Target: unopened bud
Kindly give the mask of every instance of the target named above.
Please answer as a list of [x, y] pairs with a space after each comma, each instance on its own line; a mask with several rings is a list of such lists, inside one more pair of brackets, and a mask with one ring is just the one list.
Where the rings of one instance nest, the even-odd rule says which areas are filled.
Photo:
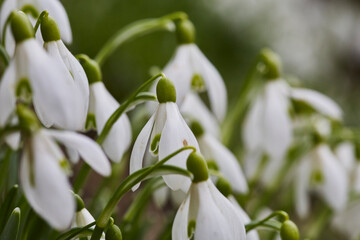
[[110, 226], [109, 226], [106, 232], [105, 237], [106, 240], [122, 240], [122, 235], [121, 231], [117, 225], [113, 224]]
[[298, 240], [300, 239], [299, 235], [299, 231], [295, 223], [290, 220], [286, 220], [282, 225], [280, 231], [280, 235], [282, 240]]

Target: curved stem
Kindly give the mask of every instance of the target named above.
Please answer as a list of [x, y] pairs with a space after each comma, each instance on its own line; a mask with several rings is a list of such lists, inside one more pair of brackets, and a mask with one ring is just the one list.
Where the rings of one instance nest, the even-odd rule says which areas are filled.
[[143, 180], [161, 166], [173, 157], [183, 151], [188, 150], [196, 151], [195, 147], [189, 146], [180, 149], [169, 155], [152, 166], [150, 167], [141, 169], [128, 176], [119, 186], [109, 201], [97, 220], [96, 226], [93, 234], [90, 240], [99, 240], [104, 229], [111, 216], [112, 213], [117, 204], [125, 193], [127, 192], [134, 186]]
[[289, 219], [288, 215], [286, 212], [282, 211], [275, 211], [267, 217], [261, 220], [253, 221], [247, 224], [246, 223], [245, 229], [246, 227], [246, 232], [248, 232], [260, 226], [264, 226], [264, 223], [268, 222], [271, 219], [275, 217], [280, 217], [280, 222], [283, 222]]
[[93, 226], [94, 226], [96, 222], [93, 222], [83, 227], [79, 227], [73, 228], [57, 237], [56, 240], [70, 240], [82, 233], [88, 230]]
[[174, 31], [175, 26], [174, 28], [173, 21], [179, 19], [187, 18], [186, 14], [182, 12], [177, 12], [160, 18], [154, 19], [145, 19], [137, 21], [128, 25], [121, 29], [104, 45], [95, 58], [95, 59], [101, 67], [105, 61], [119, 46], [128, 41], [136, 38], [140, 36], [160, 30]]
[[10, 58], [5, 48], [1, 45], [0, 46], [0, 55], [4, 62], [5, 67], [9, 65], [8, 64], [10, 63]]
[[135, 98], [139, 95], [138, 94], [145, 90], [151, 84], [160, 77], [165, 77], [164, 73], [159, 73], [151, 78], [139, 87], [136, 92], [133, 93], [128, 100], [117, 109], [110, 117], [107, 121], [98, 137], [97, 142], [100, 146], [101, 145], [110, 131], [112, 127], [121, 116], [135, 100], [138, 101], [139, 99]]
[[49, 15], [50, 14], [46, 11], [42, 11], [44, 12], [40, 12], [42, 13], [40, 14], [34, 27], [34, 33], [35, 35], [44, 17]]

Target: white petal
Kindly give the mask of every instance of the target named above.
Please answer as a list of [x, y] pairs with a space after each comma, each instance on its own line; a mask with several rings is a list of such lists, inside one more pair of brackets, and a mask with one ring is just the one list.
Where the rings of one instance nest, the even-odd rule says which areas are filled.
[[[154, 122], [155, 115], [153, 115], [149, 120], [141, 131], [136, 140], [133, 147], [130, 159], [130, 165], [129, 174], [131, 174], [138, 170], [142, 169], [143, 167], [143, 161], [145, 152], [148, 145], [149, 139]], [[137, 190], [137, 189], [140, 185], [140, 183], [139, 183], [132, 188], [133, 191]]]
[[[241, 207], [238, 203], [236, 199], [231, 195], [228, 198], [235, 208], [237, 212], [237, 213], [241, 218], [244, 223], [247, 224], [251, 222], [251, 220], [247, 214]], [[256, 230], [251, 230], [246, 236], [246, 240], [258, 240], [260, 239], [258, 234]]]
[[15, 94], [17, 81], [16, 80], [16, 70], [14, 61], [12, 61], [5, 71], [5, 72], [0, 82], [0, 127], [2, 127], [6, 124], [9, 119], [10, 115], [15, 111], [16, 98]]
[[181, 112], [185, 118], [189, 117], [191, 119], [195, 119], [202, 124], [202, 125], [207, 133], [208, 132], [213, 135], [217, 137], [221, 136], [220, 135], [220, 128], [218, 123], [216, 119], [208, 109], [204, 103], [202, 101], [199, 96], [191, 92], [186, 95], [186, 96], [184, 101], [180, 109]]
[[326, 201], [333, 209], [337, 211], [342, 210], [346, 206], [348, 197], [348, 182], [345, 168], [341, 165], [338, 159], [333, 154], [328, 146], [323, 144], [318, 146], [316, 152], [319, 159], [322, 163], [322, 172], [324, 176], [324, 182], [321, 189], [321, 192]]
[[238, 161], [232, 153], [225, 147], [215, 138], [209, 134], [204, 134], [199, 140], [200, 148], [206, 159], [211, 159], [215, 161], [219, 167], [221, 172], [224, 176], [230, 183], [234, 191], [240, 193], [244, 193], [248, 192], [248, 188], [246, 180]]
[[84, 208], [80, 210], [80, 211], [76, 213], [75, 218], [75, 227], [82, 227], [87, 225], [95, 221], [95, 220], [88, 210], [85, 208]]
[[269, 155], [270, 159], [264, 173], [263, 180], [266, 182], [270, 181], [280, 168], [282, 166], [285, 155], [292, 142], [292, 125], [289, 113], [289, 103], [284, 89], [283, 80], [276, 80], [267, 84], [265, 91], [265, 102], [263, 124], [264, 124], [263, 135], [266, 153]]
[[311, 106], [317, 111], [320, 113], [328, 116], [335, 119], [341, 120], [343, 114], [341, 109], [339, 105], [330, 98], [323, 94], [313, 90], [300, 88], [293, 88], [291, 91], [291, 97], [296, 100], [305, 102]]
[[[131, 126], [128, 117], [124, 113], [112, 127], [102, 146], [103, 146], [105, 152], [113, 162], [120, 162], [125, 151], [129, 148], [132, 138]], [[100, 134], [109, 117], [113, 114], [120, 105], [111, 95], [107, 90], [102, 82], [99, 82], [91, 84], [90, 89], [90, 98], [92, 99], [89, 103], [94, 105], [89, 107], [94, 111], [96, 120], [97, 130], [98, 134]]]
[[177, 212], [173, 223], [172, 230], [172, 240], [182, 240], [189, 239], [188, 236], [188, 221], [189, 221], [188, 217], [189, 213], [190, 197], [191, 197], [190, 192], [189, 192], [183, 203], [182, 203]]
[[354, 145], [350, 142], [345, 142], [341, 143], [336, 147], [335, 152], [337, 157], [343, 165], [348, 172], [351, 172], [356, 162], [355, 151]]
[[[50, 140], [40, 132], [37, 132], [30, 140], [32, 145], [26, 145], [23, 155], [20, 168], [20, 178], [25, 195], [32, 208], [54, 228], [60, 230], [66, 229], [71, 223], [75, 210], [75, 202], [70, 190], [71, 188], [66, 176], [59, 164], [59, 160], [56, 155], [59, 150], [55, 143]], [[31, 166], [30, 161], [30, 154], [31, 150], [33, 154], [33, 163], [34, 185], [31, 184], [30, 171]]]
[[170, 191], [170, 195], [173, 206], [180, 206], [183, 201], [184, 201], [186, 197], [186, 192], [185, 194], [182, 190], [178, 190], [176, 191]]
[[246, 240], [246, 234], [244, 224], [240, 217], [236, 213], [236, 211], [228, 199], [227, 199], [221, 194], [210, 180], [196, 184], [193, 184], [197, 191], [192, 190], [190, 206], [193, 204], [193, 198], [195, 194], [198, 194], [198, 204], [197, 202], [198, 212], [196, 222], [195, 239], [205, 239], [209, 240], [228, 239], [237, 239]]
[[178, 46], [174, 55], [172, 59], [165, 67], [163, 71], [166, 76], [174, 83], [176, 90], [176, 94], [177, 96], [176, 101], [179, 106], [181, 106], [187, 93], [190, 91], [191, 80], [194, 74], [191, 63], [190, 54], [191, 49], [191, 45], [187, 44]]
[[295, 179], [295, 207], [298, 215], [302, 218], [306, 217], [308, 215], [309, 211], [309, 204], [308, 192], [310, 181], [310, 177], [312, 169], [311, 166], [311, 159], [308, 159], [308, 156], [305, 156], [300, 162], [298, 168], [297, 166], [297, 171]]
[[[75, 70], [68, 67], [70, 57], [66, 53], [67, 48], [63, 45], [61, 40], [57, 41], [53, 41], [45, 43], [44, 46], [47, 51], [52, 58], [56, 61], [59, 69], [61, 69], [63, 77], [66, 78], [65, 80], [72, 84], [74, 89], [73, 103], [72, 103], [71, 107], [73, 114], [71, 121], [71, 125], [67, 125], [65, 126], [61, 124], [59, 127], [61, 127], [72, 130], [83, 130], [84, 128], [87, 115], [88, 107], [89, 95], [89, 91], [87, 83], [83, 83], [84, 81], [88, 82], [86, 76], [84, 72], [82, 73], [85, 75], [85, 79], [80, 79], [79, 73]], [[72, 59], [77, 62], [82, 71], [81, 66], [76, 59]], [[73, 56], [69, 53], [73, 58]]]
[[[192, 146], [199, 150], [199, 147], [195, 137], [189, 128], [186, 124], [180, 113], [176, 104], [177, 103], [169, 102], [166, 105], [167, 119], [163, 131], [162, 130], [159, 146], [159, 161], [174, 152], [185, 146]], [[190, 185], [190, 180], [186, 177], [178, 175], [168, 175], [163, 177], [166, 183], [172, 190], [176, 190], [181, 189], [186, 193]], [[177, 166], [186, 169], [186, 162], [187, 158], [191, 151], [192, 150], [187, 150], [178, 154], [169, 160], [166, 164]]]
[[72, 35], [70, 23], [66, 12], [60, 1], [56, 0], [38, 0], [39, 2], [39, 12], [46, 10], [50, 13], [48, 14], [53, 17], [57, 23], [58, 26], [61, 34], [61, 38], [68, 44], [72, 42]]
[[25, 69], [24, 77], [28, 77], [30, 81], [33, 93], [33, 100], [35, 109], [41, 121], [48, 127], [48, 124], [55, 124], [64, 128], [72, 128], [74, 121], [77, 117], [76, 109], [72, 108], [76, 99], [76, 92], [74, 86], [74, 82], [67, 77], [58, 65], [58, 63], [50, 57], [47, 54], [34, 39], [29, 39], [17, 45], [16, 54], [17, 61], [21, 63], [21, 68]]
[[83, 159], [96, 171], [100, 174], [104, 176], [109, 176], [111, 173], [111, 169], [110, 164], [107, 159], [100, 146], [94, 141], [88, 137], [77, 133], [68, 131], [46, 130], [47, 135], [48, 134], [63, 144], [68, 148], [70, 148], [78, 152]]
[[161, 188], [157, 189], [153, 192], [153, 199], [155, 204], [158, 208], [162, 208], [166, 203], [168, 199], [169, 194], [169, 190], [167, 186], [162, 186]]
[[212, 110], [215, 114], [217, 118], [221, 123], [224, 118], [227, 110], [227, 93], [225, 85], [223, 80], [221, 76], [217, 70], [205, 56], [195, 44], [192, 44], [192, 53], [193, 61], [196, 62], [195, 66], [196, 70], [202, 76], [205, 82], [208, 93], [211, 106]]

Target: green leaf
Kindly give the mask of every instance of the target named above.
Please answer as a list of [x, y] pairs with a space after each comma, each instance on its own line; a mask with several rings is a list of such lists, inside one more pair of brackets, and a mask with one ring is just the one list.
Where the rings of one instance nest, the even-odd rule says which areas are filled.
[[5, 224], [7, 221], [11, 213], [10, 211], [14, 208], [15, 201], [17, 196], [18, 189], [18, 185], [14, 185], [8, 192], [6, 195], [5, 199], [2, 204], [0, 208], [0, 233], [3, 231]]
[[15, 240], [17, 239], [20, 222], [20, 208], [15, 208], [12, 213], [0, 237], [0, 240], [7, 240], [12, 239], [10, 240]]

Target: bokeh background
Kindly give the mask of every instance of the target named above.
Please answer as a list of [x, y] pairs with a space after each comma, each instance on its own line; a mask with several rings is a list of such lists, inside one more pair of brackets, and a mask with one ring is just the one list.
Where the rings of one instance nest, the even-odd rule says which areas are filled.
[[[134, 21], [144, 18], [160, 17], [175, 11], [185, 11], [196, 26], [197, 34], [196, 42], [204, 53], [216, 66], [224, 78], [229, 94], [230, 105], [235, 101], [245, 75], [259, 50], [264, 47], [270, 47], [282, 56], [285, 74], [299, 79], [306, 86], [327, 94], [338, 102], [345, 111], [345, 123], [352, 126], [358, 126], [360, 117], [360, 108], [358, 107], [360, 86], [360, 2], [356, 0], [199, 0], [102, 0], [61, 0], [69, 15], [73, 31], [74, 41], [70, 48], [74, 53], [86, 53], [93, 58], [104, 43], [120, 28]], [[149, 77], [149, 71], [152, 66], [163, 67], [171, 57], [176, 47], [176, 40], [174, 34], [167, 32], [157, 32], [125, 44], [113, 54], [103, 67], [104, 81], [112, 94], [121, 102], [138, 86]]]

